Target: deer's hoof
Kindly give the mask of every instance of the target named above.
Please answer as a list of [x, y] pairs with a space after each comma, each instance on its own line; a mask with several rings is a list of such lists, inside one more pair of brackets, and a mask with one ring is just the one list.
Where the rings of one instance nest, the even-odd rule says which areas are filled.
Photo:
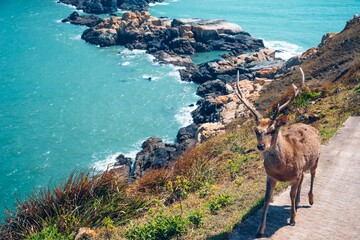
[[309, 194], [309, 204], [312, 205], [313, 205], [314, 201], [314, 195], [310, 193]]
[[295, 226], [295, 221], [294, 220], [290, 220], [289, 226], [290, 225], [291, 226]]

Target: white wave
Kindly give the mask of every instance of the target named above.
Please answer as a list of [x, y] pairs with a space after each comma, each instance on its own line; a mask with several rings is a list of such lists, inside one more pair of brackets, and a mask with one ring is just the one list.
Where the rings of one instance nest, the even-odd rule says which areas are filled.
[[297, 56], [302, 54], [304, 50], [302, 47], [295, 44], [284, 41], [265, 41], [264, 39], [264, 43], [266, 47], [275, 49], [276, 51], [277, 49], [276, 56], [278, 58], [280, 58], [286, 60], [292, 57]]
[[131, 151], [128, 153], [118, 152], [114, 154], [112, 154], [106, 157], [107, 158], [102, 160], [94, 162], [91, 167], [98, 171], [105, 171], [105, 170], [114, 168], [114, 164], [117, 162], [116, 157], [122, 154], [126, 157], [129, 157], [134, 160], [136, 156], [136, 154], [140, 151], [140, 147], [139, 149], [135, 149]]
[[197, 108], [197, 107], [194, 103], [194, 106], [187, 106], [180, 109], [180, 110], [175, 116], [176, 121], [183, 127], [187, 126], [193, 123], [193, 118], [192, 120], [191, 112]]
[[56, 20], [56, 23], [62, 23], [62, 19], [58, 19], [60, 20]]
[[126, 66], [130, 65], [130, 62], [128, 61], [126, 61], [121, 64], [122, 66]]
[[140, 55], [144, 55], [146, 52], [146, 50], [137, 50], [139, 49], [130, 50], [126, 48], [124, 48], [124, 49], [120, 51], [121, 56], [122, 55], [129, 56]]
[[167, 2], [158, 2], [154, 3], [149, 3], [149, 6], [152, 7], [158, 5], [169, 5], [169, 3]]
[[81, 34], [70, 37], [70, 39], [75, 40], [81, 40], [81, 35], [79, 35]]

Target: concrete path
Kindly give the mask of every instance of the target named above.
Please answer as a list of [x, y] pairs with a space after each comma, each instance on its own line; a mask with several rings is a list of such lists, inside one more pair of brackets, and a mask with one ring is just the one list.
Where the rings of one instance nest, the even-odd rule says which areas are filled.
[[[310, 183], [310, 174], [305, 175], [301, 197], [300, 207], [297, 212], [297, 220], [296, 225], [292, 227], [288, 225], [290, 214], [290, 205], [289, 188], [278, 196], [274, 197], [274, 201], [270, 205], [267, 220], [267, 226], [264, 239], [289, 240], [331, 240], [342, 239], [347, 240], [360, 239], [360, 117], [350, 117], [344, 124], [344, 126], [330, 141], [327, 145], [322, 146], [322, 150], [314, 185], [314, 190], [315, 200], [314, 205], [310, 207], [307, 195]], [[255, 234], [260, 221], [262, 209], [253, 216], [247, 220], [232, 232], [230, 239], [254, 239]]]

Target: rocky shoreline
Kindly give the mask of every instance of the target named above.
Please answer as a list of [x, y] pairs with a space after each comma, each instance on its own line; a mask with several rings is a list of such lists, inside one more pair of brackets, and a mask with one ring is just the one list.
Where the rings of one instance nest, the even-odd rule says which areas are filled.
[[[130, 49], [141, 49], [154, 56], [159, 63], [170, 64], [183, 67], [179, 71], [182, 80], [194, 82], [200, 84], [196, 93], [203, 98], [197, 102], [197, 108], [192, 112], [193, 124], [179, 130], [175, 143], [165, 143], [159, 138], [151, 137], [142, 144], [142, 150], [136, 155], [134, 167], [132, 169], [132, 160], [123, 155], [118, 156], [115, 166], [122, 175], [128, 178], [138, 178], [144, 176], [148, 170], [167, 167], [173, 167], [176, 160], [189, 148], [225, 131], [225, 126], [237, 117], [247, 114], [242, 105], [234, 94], [233, 85], [236, 78], [236, 73], [240, 72], [240, 85], [247, 98], [254, 102], [259, 96], [259, 92], [271, 81], [303, 61], [302, 57], [295, 57], [286, 62], [275, 57], [275, 50], [266, 48], [261, 39], [254, 38], [248, 33], [242, 30], [240, 26], [221, 20], [180, 19], [157, 18], [144, 11], [125, 12], [121, 17], [111, 16], [105, 20], [92, 15], [79, 15], [76, 11], [62, 21], [89, 26], [82, 34], [82, 39], [89, 43], [104, 47], [114, 45], [122, 45]], [[221, 56], [223, 58], [199, 64], [194, 64], [189, 55], [200, 52], [207, 52], [213, 50], [226, 50], [230, 52]]]
[[86, 13], [99, 14], [109, 13], [111, 14], [115, 12], [119, 9], [124, 10], [129, 10], [133, 11], [137, 10], [139, 11], [146, 10], [150, 3], [163, 2], [163, 0], [59, 0], [58, 3], [62, 3], [73, 6], [77, 8], [77, 10], [81, 10]]

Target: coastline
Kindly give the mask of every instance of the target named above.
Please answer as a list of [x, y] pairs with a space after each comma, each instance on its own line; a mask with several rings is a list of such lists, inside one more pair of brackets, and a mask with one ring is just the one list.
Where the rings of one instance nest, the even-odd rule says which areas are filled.
[[[153, 57], [153, 61], [162, 64], [170, 64], [178, 69], [182, 81], [187, 81], [201, 84], [196, 94], [201, 97], [196, 106], [187, 106], [195, 108], [191, 112], [193, 123], [179, 129], [175, 142], [169, 143], [154, 137], [150, 137], [142, 143], [141, 149], [130, 164], [127, 157], [122, 154], [116, 157], [110, 156], [112, 167], [117, 166], [126, 178], [142, 177], [148, 169], [156, 168], [171, 167], [171, 162], [175, 161], [180, 155], [197, 143], [204, 141], [213, 136], [222, 133], [226, 125], [238, 116], [243, 114], [244, 109], [239, 106], [239, 102], [233, 94], [232, 84], [234, 83], [236, 71], [240, 69], [242, 80], [247, 80], [244, 85], [245, 90], [252, 100], [269, 80], [274, 78], [277, 72], [285, 62], [275, 58], [275, 50], [266, 49], [261, 39], [254, 38], [248, 33], [243, 31], [239, 25], [220, 20], [181, 19], [156, 18], [145, 12], [134, 11], [125, 13], [120, 17], [110, 16], [110, 18], [101, 19], [93, 15], [79, 15], [76, 11], [62, 21], [88, 26], [81, 37], [84, 41], [103, 47], [114, 45], [123, 45], [130, 50], [144, 50]], [[194, 64], [189, 56], [197, 52], [210, 52], [214, 50], [227, 50], [228, 54], [223, 54], [221, 59], [213, 60], [198, 64]], [[129, 176], [129, 172], [135, 172], [135, 176]], [[129, 169], [135, 163], [135, 169]], [[149, 81], [155, 80], [148, 76]], [[102, 161], [106, 163], [109, 159]]]

